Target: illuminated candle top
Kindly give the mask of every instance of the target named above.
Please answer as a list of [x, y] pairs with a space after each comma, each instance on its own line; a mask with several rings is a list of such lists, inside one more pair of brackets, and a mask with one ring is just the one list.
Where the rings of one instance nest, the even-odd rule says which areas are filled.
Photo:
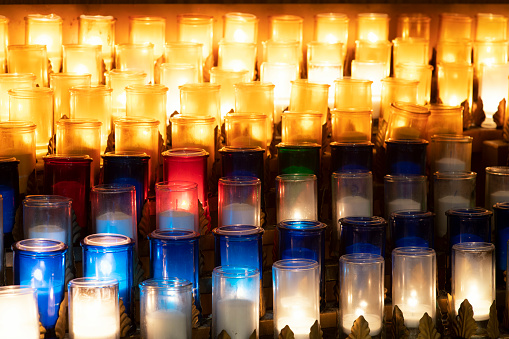
[[246, 13], [233, 12], [227, 13], [223, 16], [224, 22], [223, 37], [225, 41], [232, 42], [236, 42], [257, 43], [258, 29], [258, 23], [259, 19], [255, 15]]
[[398, 25], [397, 36], [404, 39], [411, 38], [421, 38], [429, 41], [430, 35], [430, 23], [431, 19], [429, 16], [419, 13], [415, 14], [401, 14], [398, 19]]
[[202, 44], [203, 58], [204, 62], [212, 54], [213, 46], [213, 17], [208, 15], [198, 14], [194, 14], [179, 14], [177, 17], [177, 39], [182, 42], [184, 41], [198, 43]]
[[303, 24], [304, 19], [302, 17], [293, 15], [277, 15], [269, 17], [270, 25], [269, 31], [270, 39], [277, 41], [298, 41], [299, 45], [302, 44]]
[[348, 27], [349, 21], [348, 17], [344, 14], [340, 13], [320, 13], [315, 16], [314, 40], [321, 42], [335, 43], [339, 42], [346, 46], [348, 42]]
[[357, 40], [364, 40], [372, 42], [384, 41], [388, 41], [389, 25], [389, 21], [390, 19], [388, 15], [384, 13], [359, 13], [357, 17]]
[[138, 16], [129, 16], [129, 39], [130, 43], [152, 43], [154, 46], [154, 59], [157, 59], [163, 56], [164, 51], [165, 37], [166, 19], [162, 17]]
[[106, 68], [106, 70], [110, 70], [112, 67], [115, 42], [115, 24], [116, 20], [113, 16], [91, 15], [80, 15], [79, 19], [78, 42], [79, 44], [98, 45], [102, 45], [102, 53]]
[[32, 45], [44, 45], [47, 47], [48, 57], [50, 59], [54, 72], [60, 72], [62, 53], [61, 44], [62, 46], [62, 24], [63, 20], [60, 16], [53, 14], [46, 15], [36, 14], [29, 14], [25, 19], [26, 24], [25, 37], [25, 43]]
[[476, 41], [502, 41], [507, 39], [507, 24], [508, 18], [502, 15], [489, 13], [477, 13], [476, 19], [475, 38]]
[[465, 40], [472, 40], [472, 30], [471, 28], [472, 18], [468, 16], [462, 14], [454, 13], [441, 13], [440, 16], [438, 41]]

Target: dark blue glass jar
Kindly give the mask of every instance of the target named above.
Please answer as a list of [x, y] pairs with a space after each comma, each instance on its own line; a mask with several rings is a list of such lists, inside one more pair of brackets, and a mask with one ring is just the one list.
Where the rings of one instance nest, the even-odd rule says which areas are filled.
[[347, 143], [333, 142], [330, 144], [331, 150], [331, 172], [355, 172], [360, 171], [365, 172], [372, 171], [373, 151], [374, 144], [370, 142], [360, 143]]
[[364, 253], [368, 253], [380, 255], [383, 257], [385, 256], [386, 232], [387, 223], [385, 219], [377, 216], [371, 217], [348, 217], [339, 219], [340, 229], [340, 247], [341, 255], [347, 254]]
[[495, 248], [496, 252], [497, 280], [497, 285], [505, 286], [504, 278], [503, 273], [507, 268], [507, 253], [509, 237], [509, 202], [500, 202], [502, 203], [497, 203], [493, 206], [496, 240]]
[[102, 155], [103, 161], [103, 184], [126, 184], [135, 186], [136, 196], [137, 224], [141, 220], [144, 203], [148, 196], [149, 181], [149, 162], [150, 156], [145, 153], [125, 151], [121, 152], [110, 152]]
[[59, 314], [60, 305], [64, 298], [65, 286], [65, 259], [67, 247], [63, 242], [47, 239], [27, 239], [18, 242], [13, 245], [13, 255], [14, 265], [13, 270], [14, 280], [14, 284], [30, 286], [37, 290], [37, 299], [40, 318], [40, 321], [46, 330], [45, 338], [57, 338], [55, 331], [55, 327]]
[[15, 216], [19, 203], [19, 178], [18, 165], [20, 161], [13, 157], [0, 157], [0, 194], [3, 200], [3, 233], [11, 233], [15, 222]]
[[277, 226], [278, 234], [278, 260], [291, 259], [309, 259], [317, 261], [319, 265], [320, 277], [320, 290], [321, 300], [325, 301], [325, 234], [326, 224], [317, 221], [303, 220], [289, 220], [280, 222]]
[[107, 233], [90, 235], [84, 238], [81, 243], [83, 255], [83, 277], [101, 279], [105, 278], [116, 279], [119, 284], [119, 297], [123, 302], [126, 309], [126, 313], [132, 318], [133, 314], [133, 280], [134, 276], [133, 271], [133, 251], [135, 242], [130, 237], [118, 234], [108, 234]]
[[193, 295], [196, 307], [201, 310], [199, 287], [199, 239], [200, 235], [196, 232], [188, 230], [174, 230], [166, 229], [164, 230], [155, 230], [149, 235], [150, 275], [150, 279], [162, 279], [175, 278], [189, 280], [193, 286]]
[[222, 166], [222, 177], [237, 176], [243, 176], [258, 177], [263, 183], [264, 175], [264, 160], [265, 150], [260, 147], [241, 148], [241, 147], [226, 146], [219, 150], [221, 156]]
[[400, 212], [394, 212], [390, 217], [390, 227], [392, 234], [392, 238], [393, 248], [406, 247], [419, 247], [434, 248], [434, 215], [432, 212], [410, 211], [402, 211]]
[[398, 140], [390, 139], [386, 141], [386, 175], [426, 175], [426, 149], [428, 145], [428, 141], [420, 139], [412, 140]]
[[450, 247], [458, 243], [469, 242], [491, 242], [491, 219], [493, 212], [483, 208], [477, 207], [478, 208], [452, 209], [445, 212], [447, 217], [448, 232], [450, 237]]

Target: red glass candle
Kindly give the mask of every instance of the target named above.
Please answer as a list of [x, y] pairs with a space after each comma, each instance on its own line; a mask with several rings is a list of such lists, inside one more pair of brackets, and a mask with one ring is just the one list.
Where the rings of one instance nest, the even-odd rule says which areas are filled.
[[208, 184], [207, 171], [207, 158], [209, 157], [209, 153], [202, 149], [198, 148], [175, 148], [162, 153], [164, 161], [163, 162], [163, 173], [164, 181], [188, 181], [197, 183], [198, 187], [198, 198], [201, 202], [205, 209], [207, 205]]
[[76, 215], [77, 221], [82, 230], [87, 228], [87, 208], [89, 200], [90, 184], [90, 171], [92, 159], [87, 155], [80, 156], [78, 155], [49, 155], [44, 157], [44, 188], [45, 194], [64, 196], [72, 199], [72, 207]]

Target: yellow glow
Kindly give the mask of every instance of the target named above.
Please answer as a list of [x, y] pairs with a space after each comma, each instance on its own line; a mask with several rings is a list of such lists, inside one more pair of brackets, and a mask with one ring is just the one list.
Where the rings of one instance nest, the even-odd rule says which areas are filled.
[[368, 41], [373, 42], [377, 42], [379, 40], [378, 35], [373, 32], [369, 32], [368, 35]]
[[53, 40], [50, 35], [45, 34], [41, 34], [34, 39], [34, 44], [51, 46], [53, 44]]
[[328, 43], [335, 43], [339, 42], [339, 41], [335, 35], [330, 33], [325, 36], [325, 41]]
[[82, 64], [78, 64], [73, 68], [72, 72], [79, 74], [85, 74], [90, 73], [88, 69], [89, 68]]
[[91, 45], [102, 45], [103, 43], [102, 39], [100, 37], [96, 36], [91, 36], [86, 38], [85, 43]]
[[237, 42], [248, 42], [247, 39], [248, 38], [246, 33], [242, 30], [240, 29], [236, 29], [233, 35], [234, 40]]

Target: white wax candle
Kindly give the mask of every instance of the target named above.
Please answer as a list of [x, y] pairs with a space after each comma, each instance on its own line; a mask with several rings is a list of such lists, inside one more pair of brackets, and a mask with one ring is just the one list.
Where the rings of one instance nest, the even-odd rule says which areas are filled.
[[405, 326], [408, 328], [419, 328], [419, 321], [426, 312], [431, 318], [432, 314], [432, 308], [430, 305], [414, 304], [399, 304], [397, 305], [403, 313]]
[[372, 216], [372, 205], [370, 200], [366, 198], [359, 196], [346, 196], [337, 201], [337, 219], [345, 217], [350, 217], [359, 216], [368, 217]]
[[392, 200], [388, 203], [386, 208], [387, 210], [387, 215], [390, 216], [393, 212], [400, 211], [419, 211], [423, 208], [421, 208], [421, 203], [412, 199], [400, 198]]
[[509, 191], [502, 190], [494, 192], [490, 196], [490, 209], [495, 203], [502, 202], [509, 202]]
[[447, 232], [447, 217], [445, 213], [448, 209], [462, 208], [466, 208], [470, 207], [470, 200], [463, 197], [459, 196], [448, 195], [438, 199], [438, 201], [435, 207], [435, 211], [437, 218], [437, 232], [439, 237], [443, 237]]
[[443, 172], [462, 171], [466, 171], [466, 163], [463, 161], [459, 159], [455, 158], [449, 158], [445, 157], [440, 159], [435, 162], [435, 171]]
[[134, 239], [134, 233], [133, 220], [132, 216], [125, 213], [118, 211], [113, 212], [108, 212], [98, 216], [96, 219], [96, 233], [110, 233], [121, 234], [129, 237]]
[[237, 224], [254, 225], [258, 226], [256, 214], [260, 212], [255, 210], [254, 206], [248, 204], [240, 203], [234, 203], [229, 205], [223, 206], [222, 211], [222, 225], [233, 225]]
[[79, 298], [80, 297], [73, 299], [72, 312], [72, 330], [74, 339], [115, 339], [119, 338], [118, 332], [119, 330], [119, 317], [117, 308], [114, 305], [113, 301]]
[[28, 233], [28, 238], [42, 238], [54, 240], [64, 242], [62, 243], [67, 243], [66, 235], [66, 231], [62, 228], [58, 226], [54, 225], [40, 225], [29, 228]]
[[215, 319], [217, 327], [214, 331], [218, 334], [224, 329], [232, 339], [242, 339], [249, 338], [252, 333], [256, 330], [259, 319], [259, 312], [257, 311], [255, 302], [251, 300], [241, 299], [224, 299], [218, 301], [215, 307], [216, 313], [212, 315]]
[[9, 298], [2, 298], [0, 305], [0, 338], [19, 339], [39, 339], [39, 327], [37, 310], [35, 304], [36, 302], [32, 294], [27, 294]]
[[187, 328], [186, 315], [182, 312], [174, 310], [160, 310], [146, 314], [146, 321], [147, 339], [187, 339]]
[[311, 331], [311, 328], [317, 319], [310, 317], [304, 316], [302, 317], [289, 316], [285, 317], [278, 317], [278, 323], [277, 327], [280, 332], [287, 324], [294, 334], [296, 339], [308, 339]]
[[[370, 335], [375, 336], [379, 334], [382, 328], [382, 324], [381, 317], [373, 314], [363, 314], [364, 319], [368, 322], [370, 330]], [[351, 333], [351, 328], [354, 322], [360, 315], [354, 314], [344, 314], [342, 318], [342, 323], [343, 331], [346, 335]]]
[[381, 103], [381, 95], [373, 95], [372, 98], [372, 107], [373, 111], [372, 115], [372, 119], [376, 119], [380, 117]]
[[158, 214], [158, 229], [169, 229], [184, 230], [188, 230], [195, 231], [195, 217], [192, 213], [182, 210], [168, 210]]

